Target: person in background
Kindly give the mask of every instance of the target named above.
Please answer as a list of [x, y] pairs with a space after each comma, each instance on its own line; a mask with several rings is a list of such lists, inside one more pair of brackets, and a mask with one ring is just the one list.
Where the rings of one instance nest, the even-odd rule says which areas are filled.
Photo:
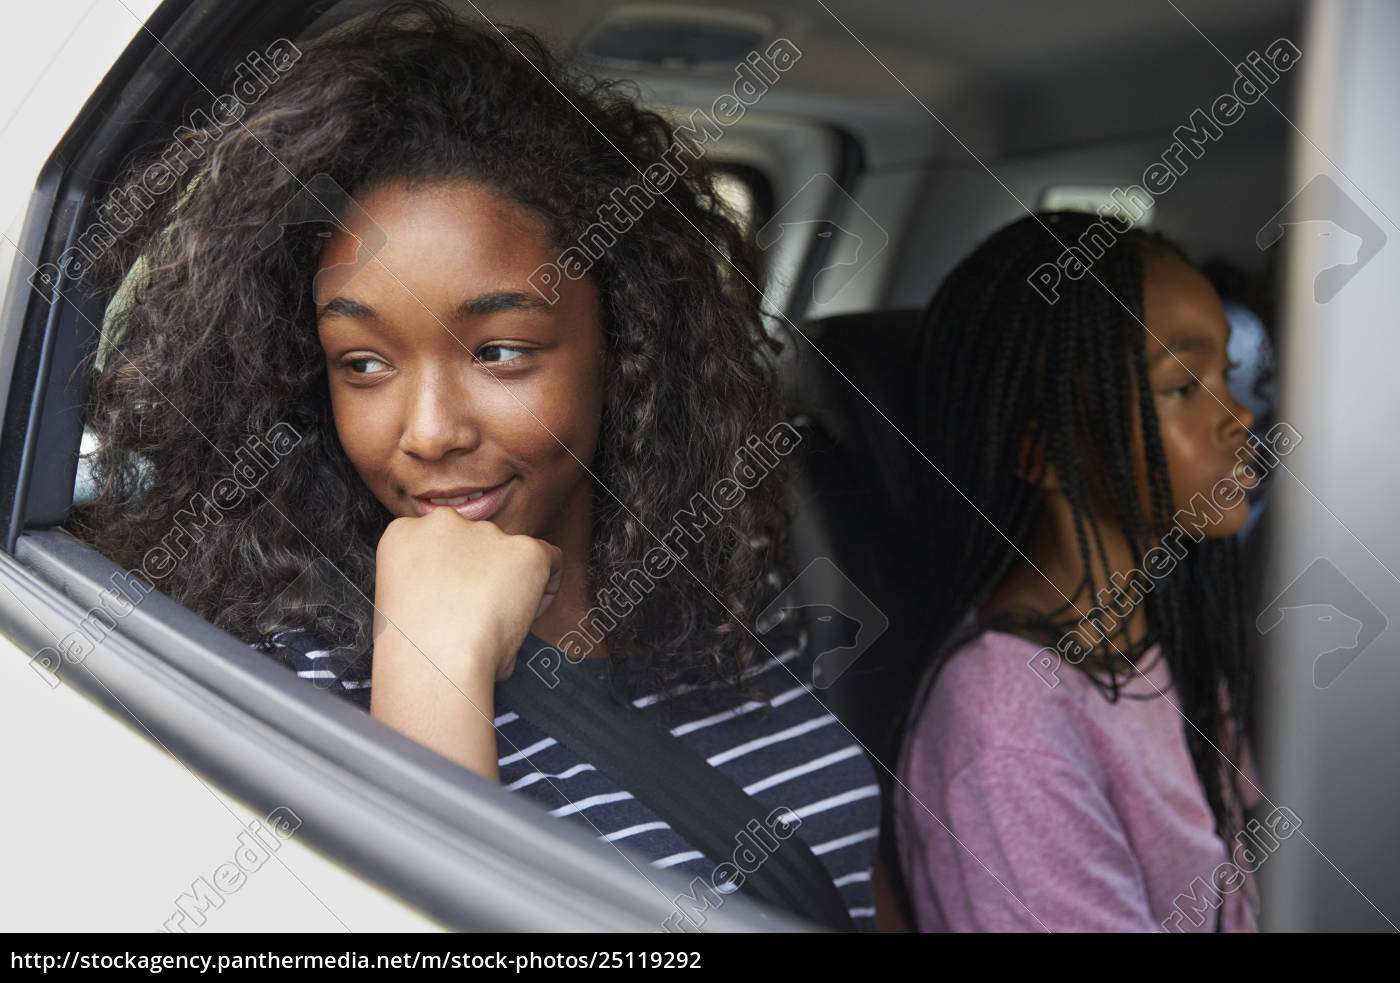
[[[1249, 624], [1234, 540], [1250, 513], [1245, 494], [1263, 475], [1248, 443], [1252, 415], [1231, 393], [1230, 327], [1217, 294], [1177, 246], [1149, 232], [1123, 229], [1079, 277], [1063, 277], [1052, 300], [1032, 284], [1099, 220], [1091, 215], [1047, 212], [1018, 221], [993, 235], [946, 277], [928, 309], [920, 361], [921, 449], [942, 474], [929, 488], [932, 557], [929, 669], [910, 715], [893, 806], [902, 872], [922, 931], [1054, 931], [1255, 930], [1257, 893], [1248, 874], [1221, 889], [1209, 917], [1196, 919], [1176, 906], [1234, 856], [1254, 784], [1246, 746], [1253, 672], [1245, 639]], [[1222, 503], [1218, 515], [1181, 526], [1201, 495]]]

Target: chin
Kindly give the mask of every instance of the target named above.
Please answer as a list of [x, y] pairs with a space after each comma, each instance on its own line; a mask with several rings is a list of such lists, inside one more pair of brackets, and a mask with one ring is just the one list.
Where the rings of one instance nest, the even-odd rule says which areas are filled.
[[1250, 506], [1248, 502], [1241, 502], [1240, 504], [1226, 512], [1222, 512], [1222, 521], [1211, 528], [1207, 535], [1208, 539], [1227, 539], [1238, 535], [1243, 529], [1247, 522], [1250, 512]]

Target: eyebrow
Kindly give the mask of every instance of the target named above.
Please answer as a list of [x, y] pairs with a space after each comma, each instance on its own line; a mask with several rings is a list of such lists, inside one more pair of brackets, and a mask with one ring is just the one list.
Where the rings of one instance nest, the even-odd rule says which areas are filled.
[[458, 307], [454, 315], [455, 319], [507, 311], [528, 310], [549, 310], [551, 305], [537, 293], [506, 290], [493, 292], [464, 300]]
[[[514, 290], [500, 290], [465, 299], [459, 304], [452, 315], [453, 320], [460, 320], [470, 317], [512, 311], [548, 310], [551, 305], [538, 295]], [[337, 296], [321, 308], [320, 315], [336, 315], [359, 320], [379, 320], [379, 315], [373, 308], [360, 302]]]
[[370, 307], [358, 302], [339, 297], [336, 297], [323, 306], [320, 312], [321, 316], [330, 315], [337, 315], [354, 319], [376, 319], [378, 314]]
[[1216, 345], [1212, 339], [1202, 336], [1192, 336], [1186, 338], [1176, 339], [1167, 344], [1162, 351], [1156, 353], [1151, 360], [1151, 364], [1156, 364], [1171, 356], [1183, 353], [1192, 353], [1196, 352], [1209, 353], [1215, 351]]

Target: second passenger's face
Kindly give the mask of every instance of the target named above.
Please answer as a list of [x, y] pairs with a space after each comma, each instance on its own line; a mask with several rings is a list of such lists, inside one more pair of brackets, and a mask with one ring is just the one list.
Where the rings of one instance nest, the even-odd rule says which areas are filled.
[[1228, 383], [1229, 361], [1227, 350], [1230, 329], [1220, 299], [1204, 276], [1177, 259], [1157, 256], [1145, 262], [1143, 296], [1148, 384], [1153, 396], [1160, 439], [1172, 487], [1174, 510], [1195, 511], [1203, 498], [1220, 511], [1221, 519], [1203, 530], [1210, 539], [1236, 535], [1244, 525], [1250, 509], [1243, 493], [1255, 483], [1242, 469], [1243, 449], [1253, 420], [1248, 410], [1232, 397]]

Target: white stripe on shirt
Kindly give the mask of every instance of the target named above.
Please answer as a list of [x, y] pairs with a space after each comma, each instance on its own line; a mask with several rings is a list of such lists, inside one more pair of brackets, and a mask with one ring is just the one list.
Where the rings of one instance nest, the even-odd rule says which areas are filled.
[[768, 706], [777, 707], [799, 697], [807, 692], [807, 688], [801, 685], [778, 694], [768, 701], [749, 701], [738, 707], [697, 720], [679, 725], [669, 731], [672, 735], [678, 737], [717, 723], [732, 719], [740, 715]]
[[879, 795], [879, 784], [872, 784], [841, 793], [796, 809], [792, 810], [801, 820], [817, 814], [852, 802]]
[[768, 705], [764, 702], [749, 701], [738, 707], [697, 720], [679, 725], [669, 731], [673, 736], [678, 737], [717, 723], [736, 718], [741, 715], [761, 708]]
[[828, 713], [770, 735], [755, 739], [707, 758], [709, 764], [716, 766], [756, 750], [797, 737], [816, 729], [837, 722], [835, 717]]
[[832, 840], [812, 847], [811, 852], [817, 856], [843, 848], [866, 840], [875, 838], [879, 832], [879, 827], [874, 827]]
[[798, 777], [850, 758], [862, 752], [858, 745], [851, 745], [844, 749], [825, 755], [803, 764], [779, 772], [744, 787], [743, 791], [750, 795]]
[[585, 798], [550, 811], [548, 815], [558, 817], [572, 815], [594, 806], [632, 799], [632, 793], [624, 791], [609, 793], [603, 793]]
[[549, 774], [537, 771], [529, 773], [517, 780], [504, 787], [508, 791], [514, 791], [545, 779], [563, 780], [574, 777], [583, 772], [596, 770], [595, 766], [587, 763], [580, 763], [569, 768], [562, 772], [555, 774]]
[[528, 747], [513, 754], [498, 759], [498, 767], [502, 767], [523, 759], [529, 755], [555, 745], [557, 741], [552, 738], [545, 738]]
[[[800, 647], [793, 647], [770, 659], [745, 671], [740, 678], [746, 680], [790, 661], [799, 655], [801, 651]], [[659, 694], [653, 694], [633, 700], [633, 705], [640, 709], [654, 704], [666, 697], [683, 695], [701, 687], [696, 684], [683, 684]]]
[[599, 837], [606, 842], [612, 842], [635, 835], [650, 831], [671, 828], [669, 823], [662, 821], [654, 821], [633, 825]]

